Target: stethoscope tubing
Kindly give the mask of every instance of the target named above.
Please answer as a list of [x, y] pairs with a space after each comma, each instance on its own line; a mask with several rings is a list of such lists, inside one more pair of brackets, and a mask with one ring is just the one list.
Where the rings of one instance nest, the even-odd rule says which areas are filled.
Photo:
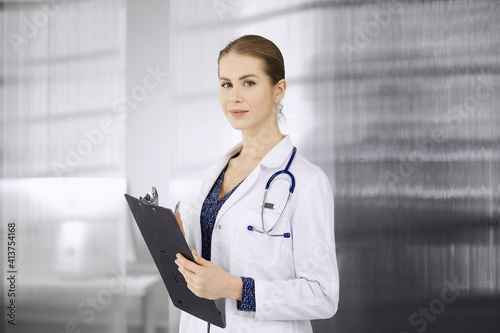
[[[293, 175], [289, 170], [289, 168], [295, 156], [297, 150], [296, 147], [293, 147], [292, 154], [284, 170], [281, 170], [273, 174], [269, 179], [266, 184], [265, 191], [261, 208], [261, 218], [262, 230], [259, 230], [250, 225], [246, 228], [250, 231], [255, 231], [269, 236], [276, 237], [280, 237], [289, 238], [291, 237], [290, 233], [276, 234], [270, 234], [277, 226], [281, 220], [283, 215], [290, 200], [294, 191], [295, 185], [295, 179]], [[267, 195], [272, 182], [275, 178], [281, 174], [285, 174], [289, 176], [291, 180], [291, 185], [289, 189], [289, 193], [283, 209], [280, 214], [277, 220], [271, 228], [267, 230], [265, 229], [264, 218], [263, 214], [264, 212], [266, 200]]]

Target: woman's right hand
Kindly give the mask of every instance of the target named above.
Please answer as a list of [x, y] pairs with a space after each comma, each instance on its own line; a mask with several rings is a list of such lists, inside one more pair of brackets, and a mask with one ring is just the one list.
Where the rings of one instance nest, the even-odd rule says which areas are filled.
[[183, 224], [180, 216], [180, 212], [178, 210], [174, 215], [176, 219], [182, 233], [185, 238], [185, 233], [183, 228]]

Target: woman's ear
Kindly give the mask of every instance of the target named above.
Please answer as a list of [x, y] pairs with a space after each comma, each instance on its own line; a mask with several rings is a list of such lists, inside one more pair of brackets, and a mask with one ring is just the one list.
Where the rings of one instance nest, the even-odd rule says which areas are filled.
[[274, 87], [274, 101], [276, 104], [282, 101], [284, 97], [287, 85], [286, 81], [285, 79], [281, 79]]

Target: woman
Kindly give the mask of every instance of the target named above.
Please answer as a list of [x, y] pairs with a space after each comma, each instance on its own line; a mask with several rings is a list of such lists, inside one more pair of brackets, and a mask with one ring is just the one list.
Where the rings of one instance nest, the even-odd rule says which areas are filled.
[[[333, 217], [333, 198], [329, 181], [320, 168], [312, 164], [294, 150], [290, 137], [282, 134], [278, 128], [277, 114], [287, 86], [282, 55], [274, 43], [260, 36], [246, 35], [230, 43], [220, 52], [218, 60], [220, 87], [219, 98], [222, 109], [232, 127], [242, 132], [242, 142], [233, 148], [209, 169], [204, 178], [202, 189], [195, 199], [182, 223], [178, 212], [176, 216], [194, 255], [195, 263], [178, 254], [176, 262], [187, 283], [189, 289], [199, 297], [215, 300], [220, 311], [225, 312], [226, 329], [208, 325], [209, 332], [312, 332], [310, 320], [332, 317], [338, 308], [339, 283], [335, 247]], [[180, 332], [207, 332], [207, 323], [183, 312], [181, 318]], [[287, 205], [287, 200], [292, 183], [289, 175], [281, 174], [275, 178], [263, 203], [266, 184], [273, 174], [288, 167], [295, 180], [295, 187]]]

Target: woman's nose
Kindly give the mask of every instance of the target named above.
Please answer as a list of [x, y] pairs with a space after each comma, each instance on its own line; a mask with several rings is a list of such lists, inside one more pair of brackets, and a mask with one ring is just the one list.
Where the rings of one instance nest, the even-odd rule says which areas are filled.
[[241, 95], [241, 91], [240, 91], [239, 87], [233, 87], [231, 90], [230, 97], [230, 101], [233, 102], [241, 102], [243, 99]]

